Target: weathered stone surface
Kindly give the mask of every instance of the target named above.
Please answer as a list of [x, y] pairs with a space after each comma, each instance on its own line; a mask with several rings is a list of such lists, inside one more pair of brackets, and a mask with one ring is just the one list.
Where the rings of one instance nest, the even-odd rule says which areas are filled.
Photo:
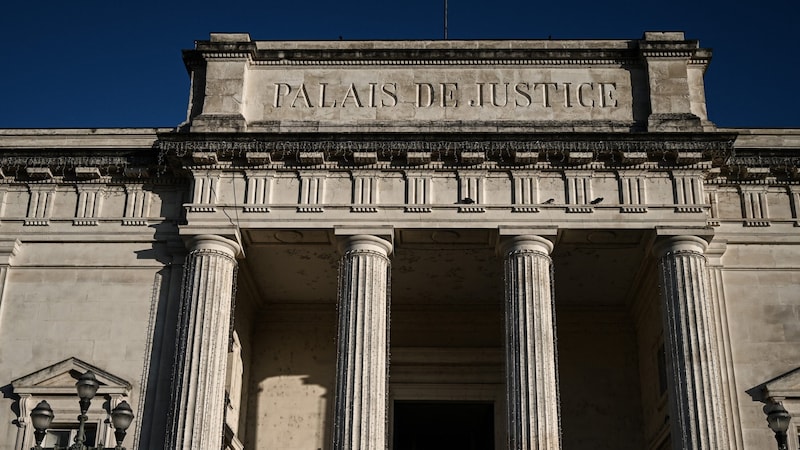
[[239, 245], [232, 241], [213, 235], [201, 235], [192, 239], [185, 269], [176, 375], [180, 382], [180, 388], [173, 399], [176, 419], [169, 448], [199, 450], [218, 446], [222, 435], [225, 410], [225, 375], [229, 345], [233, 289], [233, 283], [237, 264], [235, 258], [240, 250]]
[[379, 450], [387, 447], [388, 432], [387, 428], [389, 343], [389, 255], [393, 248], [388, 241], [369, 235], [355, 235], [343, 239], [340, 245], [342, 259], [340, 267], [339, 322], [337, 360], [337, 379], [334, 416], [333, 445], [334, 450]]
[[516, 450], [539, 449], [561, 449], [561, 444], [556, 349], [555, 317], [552, 278], [552, 263], [548, 255], [552, 250], [552, 242], [538, 236], [517, 236], [502, 244], [501, 252], [505, 260], [506, 294], [506, 360], [508, 411], [508, 448]]
[[[716, 129], [706, 113], [703, 74], [711, 53], [679, 32], [650, 32], [634, 40], [315, 42], [255, 42], [246, 34], [215, 33], [184, 54], [193, 81], [188, 121], [176, 129], [0, 130], [0, 377], [5, 399], [0, 411], [0, 450], [19, 450], [33, 446], [27, 403], [8, 383], [73, 357], [130, 381], [130, 389], [94, 402], [90, 420], [102, 424], [105, 406], [125, 397], [136, 413], [126, 448], [321, 449], [381, 449], [405, 431], [392, 412], [397, 402], [490, 405], [494, 414], [479, 425], [464, 419], [450, 439], [483, 427], [495, 448], [665, 448], [763, 449], [775, 445], [760, 403], [781, 401], [793, 416], [800, 417], [800, 387], [793, 383], [800, 354], [798, 286], [800, 282], [800, 130]], [[72, 393], [58, 390], [58, 411], [74, 410]], [[335, 252], [341, 239], [350, 244], [344, 257]], [[66, 390], [64, 373], [49, 385]], [[56, 413], [67, 427], [75, 414]], [[106, 444], [111, 442], [110, 428], [100, 425]], [[229, 329], [238, 337], [228, 353]], [[239, 277], [233, 277], [240, 245]]]

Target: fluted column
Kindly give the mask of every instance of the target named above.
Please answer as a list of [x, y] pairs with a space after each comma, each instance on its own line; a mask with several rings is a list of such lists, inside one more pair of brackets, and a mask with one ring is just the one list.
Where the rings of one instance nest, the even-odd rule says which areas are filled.
[[237, 263], [235, 258], [240, 249], [238, 243], [215, 235], [201, 235], [193, 238], [189, 245], [190, 250], [184, 268], [178, 351], [177, 356], [176, 389], [173, 440], [171, 447], [177, 450], [208, 450], [221, 448], [223, 439], [225, 380], [231, 318], [233, 287]]
[[722, 383], [720, 375], [717, 328], [714, 322], [713, 302], [709, 285], [709, 274], [704, 254], [707, 244], [703, 239], [693, 236], [674, 236], [657, 243], [653, 250], [659, 261], [660, 277], [663, 302], [663, 319], [667, 353], [670, 419], [673, 450], [717, 450], [729, 448], [727, 425], [721, 393]]
[[383, 450], [387, 448], [388, 334], [389, 330], [389, 255], [392, 249], [391, 243], [378, 237], [367, 235], [358, 235], [344, 238], [340, 246], [342, 254], [339, 277], [339, 317], [333, 450]]
[[561, 446], [555, 323], [552, 284], [552, 262], [549, 255], [554, 245], [546, 239], [538, 236], [528, 235], [513, 237], [503, 244], [501, 249], [505, 262], [505, 274], [506, 372], [508, 420], [508, 450], [559, 450]]

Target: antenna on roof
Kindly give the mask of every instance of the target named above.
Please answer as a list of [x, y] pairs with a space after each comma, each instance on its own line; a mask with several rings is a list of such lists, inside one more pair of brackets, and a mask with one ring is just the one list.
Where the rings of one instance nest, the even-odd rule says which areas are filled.
[[448, 38], [448, 1], [444, 0], [444, 39], [447, 40]]

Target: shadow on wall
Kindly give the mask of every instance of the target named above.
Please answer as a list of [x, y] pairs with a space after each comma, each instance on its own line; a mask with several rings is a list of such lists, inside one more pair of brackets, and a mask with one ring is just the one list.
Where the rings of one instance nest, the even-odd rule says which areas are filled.
[[335, 386], [336, 352], [336, 313], [334, 304], [326, 304], [279, 310], [264, 311], [254, 318], [254, 328], [251, 340], [252, 349], [248, 398], [247, 441], [246, 445], [251, 448], [279, 449], [292, 448], [328, 449], [332, 438], [333, 398]]
[[145, 382], [142, 386], [144, 401], [139, 404], [143, 409], [141, 413], [141, 431], [138, 442], [139, 448], [158, 448], [164, 446], [168, 431], [171, 405], [173, 369], [175, 358], [178, 319], [185, 252], [184, 244], [177, 235], [174, 225], [169, 223], [155, 225], [155, 241], [152, 248], [137, 252], [137, 259], [153, 260], [165, 265], [155, 275], [150, 308], [150, 347], [144, 351], [148, 352], [149, 367], [145, 367]]

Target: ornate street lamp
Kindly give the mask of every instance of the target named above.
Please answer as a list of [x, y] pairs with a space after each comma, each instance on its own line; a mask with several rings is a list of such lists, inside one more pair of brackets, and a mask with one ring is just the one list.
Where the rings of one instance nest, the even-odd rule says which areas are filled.
[[[73, 444], [68, 449], [60, 447], [48, 448], [47, 450], [125, 450], [122, 443], [134, 416], [131, 408], [127, 402], [123, 401], [114, 408], [111, 413], [111, 421], [115, 430], [116, 448], [89, 447], [85, 446], [85, 424], [88, 419], [86, 414], [90, 406], [91, 401], [95, 395], [100, 385], [91, 369], [80, 376], [76, 385], [80, 403], [79, 428]], [[31, 450], [44, 450], [41, 444], [46, 434], [46, 430], [51, 426], [54, 414], [48, 402], [43, 400], [32, 410], [30, 414], [35, 431], [34, 435], [36, 444]]]
[[763, 410], [767, 417], [767, 421], [770, 428], [775, 434], [775, 436], [778, 446], [778, 450], [788, 450], [787, 437], [787, 433], [791, 416], [780, 402], [771, 401], [764, 406]]

